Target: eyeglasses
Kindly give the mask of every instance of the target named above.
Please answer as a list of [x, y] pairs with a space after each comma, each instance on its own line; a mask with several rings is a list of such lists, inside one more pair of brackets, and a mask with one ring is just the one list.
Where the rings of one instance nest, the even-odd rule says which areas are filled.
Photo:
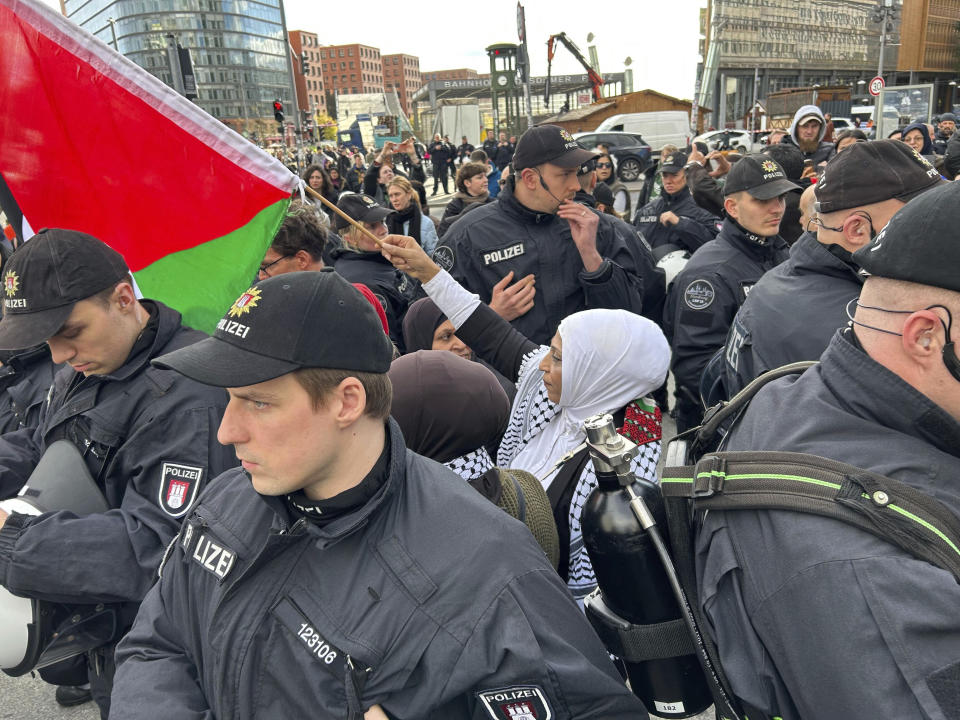
[[260, 264], [258, 272], [268, 277], [270, 277], [268, 270], [273, 266], [285, 259], [293, 256], [287, 254], [286, 256], [282, 256], [271, 262], [266, 264], [262, 263]]
[[609, 163], [601, 162], [596, 164], [597, 169], [598, 168], [612, 168], [612, 163]]
[[826, 226], [819, 217], [815, 216], [808, 221], [806, 228], [806, 232], [814, 232], [813, 228], [819, 227], [829, 231], [841, 233], [843, 230], [843, 226], [833, 227]]
[[[824, 224], [819, 216], [815, 215], [808, 222], [806, 228], [807, 232], [813, 232], [810, 226], [817, 226], [829, 231], [840, 233], [844, 231], [843, 225], [836, 227], [829, 227]], [[872, 218], [868, 212], [860, 210], [851, 213], [848, 217], [858, 216], [867, 220], [870, 225], [872, 238], [874, 232], [873, 227]], [[816, 207], [820, 203], [816, 203], [815, 206]], [[845, 218], [844, 223], [847, 222]]]

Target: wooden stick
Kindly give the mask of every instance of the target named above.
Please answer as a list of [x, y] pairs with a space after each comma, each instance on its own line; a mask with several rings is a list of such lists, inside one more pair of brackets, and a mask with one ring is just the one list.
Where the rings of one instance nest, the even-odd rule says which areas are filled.
[[305, 190], [318, 199], [326, 206], [332, 210], [351, 225], [376, 243], [378, 247], [383, 247], [383, 242], [374, 234], [361, 223], [355, 220], [308, 185], [304, 184]]

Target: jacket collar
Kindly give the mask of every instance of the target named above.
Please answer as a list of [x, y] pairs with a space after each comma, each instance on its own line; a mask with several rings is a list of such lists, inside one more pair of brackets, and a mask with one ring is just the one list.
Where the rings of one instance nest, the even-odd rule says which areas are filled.
[[795, 267], [815, 272], [822, 275], [842, 278], [848, 280], [853, 279], [859, 284], [863, 284], [863, 278], [856, 267], [836, 255], [826, 246], [818, 241], [815, 235], [806, 232], [790, 247], [790, 255]]
[[512, 175], [504, 185], [497, 197], [499, 208], [509, 216], [525, 224], [545, 225], [554, 222], [556, 214], [537, 212], [529, 209], [517, 200], [513, 192], [514, 188], [514, 179]]
[[938, 405], [868, 355], [860, 346], [851, 329], [842, 329], [837, 332], [821, 359], [821, 375], [826, 386], [853, 413], [888, 428], [924, 440], [943, 452], [960, 458], [960, 424]]
[[143, 347], [138, 347], [138, 342], [134, 344], [133, 351], [124, 364], [111, 374], [102, 376], [102, 380], [124, 381], [140, 371], [154, 358], [161, 354], [163, 349], [174, 336], [181, 326], [181, 317], [180, 313], [157, 301], [149, 300], [141, 300], [148, 310], [152, 309], [157, 315], [150, 320], [157, 323], [153, 340], [150, 344]]
[[[373, 514], [379, 510], [391, 497], [401, 489], [406, 481], [406, 461], [407, 449], [398, 424], [391, 417], [385, 426], [390, 438], [390, 454], [386, 481], [369, 501], [355, 511], [340, 517], [322, 526], [307, 522], [306, 529], [312, 536], [326, 540], [337, 540], [352, 533], [365, 525]], [[276, 516], [274, 527], [288, 528], [292, 518], [284, 497], [276, 497], [260, 496]]]
[[594, 196], [582, 190], [577, 192], [574, 198], [574, 201], [592, 208], [596, 208], [597, 202]]
[[753, 257], [760, 259], [769, 257], [778, 250], [786, 250], [787, 246], [785, 242], [779, 235], [770, 237], [762, 237], [749, 232], [728, 216], [724, 219], [718, 239], [722, 238], [732, 245], [746, 252]]

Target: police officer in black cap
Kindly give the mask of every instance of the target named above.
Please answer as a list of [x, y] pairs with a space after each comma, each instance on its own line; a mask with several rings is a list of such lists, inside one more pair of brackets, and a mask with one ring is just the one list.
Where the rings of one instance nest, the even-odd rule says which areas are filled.
[[847, 324], [847, 304], [860, 293], [862, 278], [851, 254], [868, 244], [906, 202], [944, 182], [932, 165], [905, 144], [891, 139], [855, 144], [829, 162], [815, 189], [817, 203], [811, 225], [817, 232], [807, 232], [791, 247], [789, 259], [762, 277], [736, 315], [726, 341], [724, 389], [729, 398], [765, 371], [794, 362], [818, 359], [837, 329]]
[[[391, 339], [402, 354], [404, 348], [402, 329], [403, 319], [410, 303], [417, 298], [419, 284], [392, 266], [380, 253], [378, 244], [368, 236], [339, 215], [334, 215], [334, 224], [342, 243], [330, 253], [334, 269], [350, 282], [364, 284], [373, 292], [386, 314]], [[363, 224], [366, 230], [380, 239], [389, 233], [385, 221], [394, 211], [380, 206], [372, 197], [360, 194], [343, 193], [338, 201], [338, 207], [353, 219]]]
[[263, 280], [238, 299], [226, 316], [236, 328], [156, 361], [203, 383], [229, 388], [230, 400], [219, 431], [220, 441], [234, 446], [243, 466], [218, 477], [187, 519], [134, 626], [119, 648], [113, 717], [127, 719], [166, 717], [294, 718], [429, 717], [463, 720], [568, 717], [631, 720], [646, 714], [621, 681], [599, 641], [526, 527], [500, 510], [447, 469], [407, 450], [398, 426], [389, 418], [392, 390], [387, 374], [393, 351], [372, 308], [358, 292], [334, 272], [295, 272]]
[[[464, 216], [447, 232], [434, 252], [433, 260], [466, 288], [476, 293], [523, 334], [537, 343], [548, 344], [563, 317], [588, 308], [624, 309], [639, 313], [642, 309], [643, 289], [631, 250], [610, 224], [600, 222], [597, 212], [574, 201], [575, 194], [581, 190], [577, 175], [581, 166], [597, 154], [582, 148], [566, 130], [554, 125], [544, 125], [528, 129], [518, 141], [512, 162], [513, 169], [496, 202], [484, 205]], [[498, 305], [493, 293], [512, 277], [513, 283], [507, 290], [529, 301], [531, 275], [536, 284], [532, 307], [526, 301], [519, 310]]]
[[[198, 341], [204, 335], [181, 325], [180, 314], [159, 302], [137, 299], [124, 258], [97, 239], [80, 232], [54, 229], [41, 231], [12, 255], [3, 272], [4, 315], [0, 325], [0, 350], [34, 347], [45, 340], [55, 362], [67, 365], [56, 377], [36, 426], [0, 436], [0, 499], [16, 495], [54, 442], [64, 440], [76, 447], [78, 462], [85, 467], [110, 511], [77, 517], [68, 507], [40, 515], [0, 511], [0, 584], [13, 594], [56, 604], [82, 615], [83, 609], [104, 605], [115, 619], [114, 631], [99, 638], [101, 644], [88, 652], [84, 663], [47, 668], [50, 680], [77, 686], [88, 680], [103, 717], [108, 716], [114, 644], [132, 622], [140, 602], [153, 581], [161, 557], [203, 484], [237, 462], [230, 451], [216, 443], [215, 431], [226, 404], [226, 394], [149, 365], [152, 358]], [[56, 476], [66, 485], [76, 481], [69, 468]]]
[[669, 292], [664, 313], [664, 330], [671, 342], [673, 355], [671, 366], [676, 382], [676, 416], [678, 431], [682, 432], [699, 423], [704, 409], [700, 399], [700, 377], [709, 360], [724, 345], [731, 322], [753, 286], [763, 274], [787, 258], [788, 247], [778, 234], [785, 207], [784, 194], [800, 189], [789, 181], [780, 165], [766, 156], [746, 156], [736, 163], [728, 175], [724, 189], [724, 206], [727, 216], [716, 239], [697, 251], [674, 281]]
[[681, 152], [675, 152], [663, 159], [659, 171], [662, 175], [664, 191], [660, 197], [637, 210], [632, 222], [646, 239], [654, 250], [658, 259], [669, 251], [682, 250], [692, 253], [715, 237], [721, 220], [698, 205], [687, 186], [685, 168], [688, 156]]
[[[953, 575], [864, 530], [831, 517], [780, 510], [710, 510], [697, 537], [697, 563], [701, 605], [734, 693], [756, 709], [749, 717], [874, 719], [879, 718], [956, 718], [960, 680], [960, 585]], [[956, 516], [960, 513], [960, 368], [955, 351], [960, 313], [960, 185], [951, 182], [913, 199], [852, 259], [869, 274], [856, 302], [852, 328], [837, 331], [817, 364], [801, 375], [782, 378], [763, 387], [730, 432], [723, 450], [804, 452], [847, 463], [898, 480], [934, 498]]]

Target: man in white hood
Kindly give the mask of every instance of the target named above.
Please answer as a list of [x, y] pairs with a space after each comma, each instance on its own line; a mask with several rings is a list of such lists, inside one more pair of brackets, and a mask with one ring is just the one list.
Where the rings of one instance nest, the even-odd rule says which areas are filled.
[[836, 153], [834, 145], [823, 140], [826, 127], [824, 115], [816, 105], [804, 105], [794, 115], [789, 134], [781, 142], [798, 146], [806, 159], [812, 160], [815, 166], [825, 163], [831, 159]]

